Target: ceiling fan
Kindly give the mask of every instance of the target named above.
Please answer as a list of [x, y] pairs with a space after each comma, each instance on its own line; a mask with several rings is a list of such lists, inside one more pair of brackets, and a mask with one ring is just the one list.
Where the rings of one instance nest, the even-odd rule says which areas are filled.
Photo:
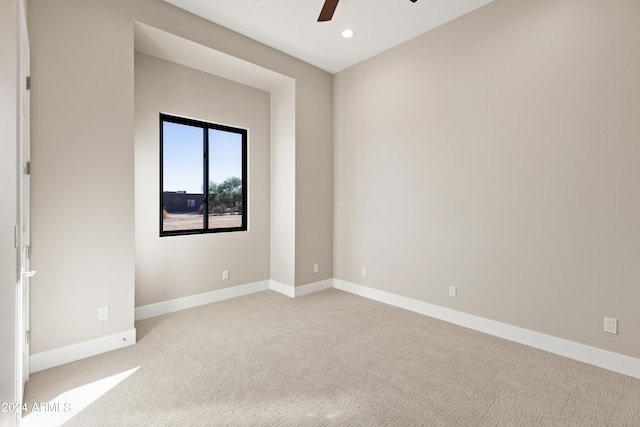
[[[325, 2], [318, 19], [318, 22], [323, 22], [331, 20], [337, 6], [339, 0], [325, 0]], [[418, 0], [409, 0], [414, 3]]]

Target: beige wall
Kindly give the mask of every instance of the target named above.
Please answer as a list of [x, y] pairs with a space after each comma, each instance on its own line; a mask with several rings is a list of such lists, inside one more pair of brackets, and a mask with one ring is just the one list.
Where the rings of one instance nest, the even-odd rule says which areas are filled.
[[[0, 204], [0, 273], [0, 344], [0, 402], [17, 402], [16, 389], [16, 315], [17, 254], [14, 245], [14, 227], [17, 223], [17, 137], [17, 120], [18, 44], [18, 1], [0, 1], [0, 75], [0, 146], [0, 177], [5, 193]], [[16, 420], [15, 413], [0, 412], [0, 426], [14, 426]]]
[[[295, 236], [296, 260], [295, 282], [297, 286], [315, 282], [333, 277], [333, 231], [333, 151], [327, 147], [324, 142], [333, 139], [333, 121], [318, 120], [312, 113], [297, 117], [296, 160], [296, 232]], [[315, 85], [310, 81], [297, 89], [296, 106], [309, 112], [318, 107], [322, 112], [326, 109], [332, 110], [333, 99], [332, 90], [323, 85]], [[319, 273], [313, 273], [313, 264], [319, 264]], [[303, 129], [313, 129], [313, 132], [302, 134]]]
[[[496, 1], [480, 10], [335, 75], [335, 182], [334, 277], [634, 357], [640, 357], [639, 329], [640, 321], [640, 119], [640, 3], [634, 0], [606, 2], [595, 0]], [[619, 318], [618, 336], [603, 333], [603, 316]], [[448, 298], [448, 285], [457, 285], [458, 299]], [[368, 277], [361, 277], [361, 267], [368, 267]]]
[[296, 203], [295, 196], [296, 190], [295, 175], [296, 169], [295, 164], [296, 128], [289, 123], [291, 117], [295, 118], [295, 84], [288, 84], [271, 93], [272, 132], [271, 145], [271, 223], [270, 264], [271, 280], [290, 286], [295, 286], [296, 245], [295, 247]]
[[[269, 206], [270, 192], [269, 115], [270, 101], [268, 93], [183, 66], [136, 52], [135, 58], [135, 163], [136, 297], [136, 306], [140, 306], [211, 291], [217, 289], [269, 279]], [[249, 191], [249, 226], [246, 232], [221, 233], [159, 238], [159, 133], [158, 116], [159, 112], [183, 116], [249, 129], [248, 187]], [[225, 269], [229, 271], [229, 279], [222, 281], [222, 273]]]
[[[131, 329], [133, 325], [134, 268], [133, 107], [133, 59], [132, 22], [114, 14], [112, 2], [34, 1], [30, 5], [30, 20], [33, 88], [32, 93], [32, 262], [39, 275], [32, 280], [32, 354]], [[98, 321], [97, 308], [106, 305], [110, 307], [109, 321]]]
[[[160, 0], [115, 0], [107, 2], [98, 0], [33, 0], [30, 4], [34, 89], [32, 94], [33, 150], [33, 267], [39, 271], [32, 283], [32, 354], [127, 330], [133, 327], [135, 282], [134, 115], [134, 21], [139, 21], [296, 79], [296, 97], [305, 100], [319, 92], [328, 94], [317, 103], [301, 101], [296, 107], [296, 153], [306, 159], [307, 143], [321, 154], [318, 158], [327, 163], [314, 178], [296, 184], [296, 191], [306, 193], [323, 189], [320, 198], [305, 206], [296, 206], [296, 223], [303, 227], [317, 227], [323, 235], [331, 234], [331, 198], [324, 188], [331, 185], [331, 122], [331, 75], [249, 39], [182, 11]], [[322, 241], [317, 248], [304, 245], [294, 248], [296, 260], [310, 258], [332, 259], [332, 246]], [[97, 307], [110, 305], [110, 320], [97, 321]], [[314, 281], [332, 277], [328, 273], [314, 275]], [[315, 218], [319, 208], [325, 215]], [[177, 295], [172, 288], [166, 295]]]

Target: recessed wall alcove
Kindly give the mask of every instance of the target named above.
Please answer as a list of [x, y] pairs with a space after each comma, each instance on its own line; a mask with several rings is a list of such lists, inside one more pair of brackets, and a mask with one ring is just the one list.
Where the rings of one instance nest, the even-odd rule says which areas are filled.
[[269, 260], [269, 276], [265, 278], [290, 287], [295, 287], [295, 275], [296, 177], [295, 80], [289, 77], [233, 56], [142, 23], [135, 21], [134, 36], [134, 45], [135, 51], [268, 92], [270, 96], [269, 124], [270, 128], [270, 208], [269, 229], [270, 237]]

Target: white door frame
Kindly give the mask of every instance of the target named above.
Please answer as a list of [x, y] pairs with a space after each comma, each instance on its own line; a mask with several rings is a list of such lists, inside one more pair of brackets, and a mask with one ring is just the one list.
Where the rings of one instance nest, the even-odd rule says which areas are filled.
[[30, 288], [30, 277], [36, 273], [30, 270], [30, 96], [27, 81], [30, 75], [30, 55], [25, 0], [19, 0], [19, 20], [18, 47], [19, 51], [18, 108], [18, 154], [17, 158], [18, 184], [18, 253], [18, 283], [16, 303], [16, 321], [17, 327], [16, 342], [16, 378], [20, 380], [16, 382], [16, 394], [22, 404], [24, 393], [24, 387], [29, 378], [30, 317], [29, 312]]

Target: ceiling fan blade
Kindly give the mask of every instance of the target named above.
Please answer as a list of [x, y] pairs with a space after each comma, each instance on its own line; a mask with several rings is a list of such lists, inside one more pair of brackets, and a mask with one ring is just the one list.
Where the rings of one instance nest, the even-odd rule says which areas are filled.
[[318, 21], [318, 22], [322, 22], [329, 21], [331, 20], [336, 8], [339, 1], [340, 0], [326, 0], [319, 16]]

